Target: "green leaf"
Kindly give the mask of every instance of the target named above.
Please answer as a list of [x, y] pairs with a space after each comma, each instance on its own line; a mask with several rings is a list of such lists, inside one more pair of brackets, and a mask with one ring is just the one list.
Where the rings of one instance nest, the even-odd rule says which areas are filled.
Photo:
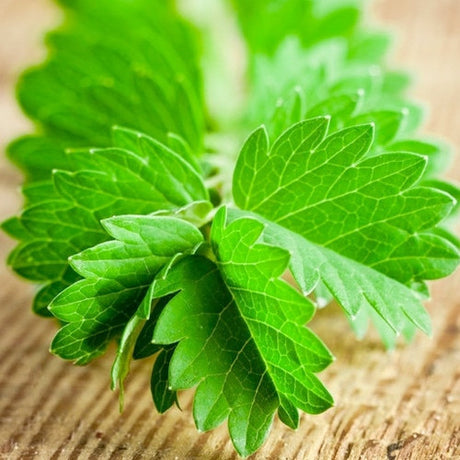
[[45, 180], [41, 181], [37, 181], [26, 184], [23, 186], [22, 191], [25, 201], [25, 208], [27, 208], [47, 202], [59, 199], [60, 198], [55, 188], [54, 183], [50, 180]]
[[[148, 353], [148, 355], [161, 351], [161, 348], [151, 343], [152, 333], [148, 339], [148, 345], [141, 343], [146, 341], [144, 337], [139, 341], [144, 329], [153, 331], [157, 320], [161, 313], [166, 303], [160, 300], [155, 298], [158, 283], [165, 279], [168, 273], [175, 264], [183, 257], [183, 253], [194, 253], [201, 245], [202, 238], [197, 229], [191, 225], [189, 228], [173, 228], [174, 224], [168, 231], [176, 232], [176, 237], [186, 235], [185, 229], [187, 232], [194, 231], [187, 236], [189, 240], [197, 239], [197, 244], [192, 248], [186, 248], [181, 251], [179, 247], [175, 248], [178, 251], [166, 262], [149, 287], [144, 298], [138, 307], [135, 313], [126, 324], [123, 330], [117, 351], [116, 357], [113, 364], [111, 374], [112, 382], [111, 386], [114, 391], [118, 384], [120, 391], [119, 395], [120, 407], [120, 411], [123, 411], [124, 397], [124, 381], [129, 372], [130, 363], [135, 353], [135, 348], [138, 347], [138, 343], [142, 348], [141, 353]], [[154, 394], [154, 402], [158, 395], [160, 402], [166, 396], [162, 389], [164, 385], [155, 386], [160, 393], [159, 395]], [[174, 254], [174, 247], [170, 253]], [[147, 236], [153, 240], [152, 235]]]
[[[202, 180], [196, 171], [181, 157], [164, 145], [140, 133], [116, 128], [115, 145], [120, 145], [121, 148], [69, 152], [69, 160], [74, 172], [55, 171], [53, 176], [56, 189], [66, 199], [77, 203], [92, 211], [98, 216], [104, 217], [111, 214], [120, 214], [130, 209], [140, 214], [165, 209], [173, 209], [197, 200], [206, 200], [208, 195]], [[130, 138], [129, 150], [124, 148], [126, 138]], [[121, 142], [119, 132], [123, 138]]]
[[24, 189], [29, 205], [20, 217], [4, 223], [5, 230], [22, 241], [10, 255], [9, 263], [18, 274], [29, 279], [52, 285], [39, 294], [40, 298], [35, 301], [34, 309], [41, 314], [46, 313], [45, 300], [52, 300], [51, 295], [59, 293], [58, 288], [66, 288], [69, 284], [64, 278], [69, 269], [68, 260], [74, 254], [103, 242], [109, 238], [99, 221], [114, 215], [131, 213], [146, 214], [161, 211], [167, 215], [172, 215], [202, 226], [207, 220], [212, 207], [208, 201], [208, 193], [198, 172], [180, 156], [166, 146], [138, 132], [117, 127], [114, 131], [114, 140], [121, 148], [81, 150], [68, 152], [68, 166], [72, 171], [55, 171], [53, 175], [54, 184], [46, 181], [32, 183]]
[[447, 194], [453, 197], [455, 201], [454, 206], [451, 213], [448, 217], [449, 220], [454, 219], [458, 216], [460, 209], [460, 184], [443, 180], [437, 179], [428, 179], [423, 182], [423, 186], [432, 187], [445, 192]]
[[[319, 281], [323, 282], [352, 320], [363, 307], [372, 308], [394, 331], [403, 331], [411, 323], [429, 334], [430, 328], [429, 319], [416, 294], [406, 286], [412, 282], [442, 277], [452, 272], [458, 264], [459, 252], [448, 240], [431, 231], [451, 212], [454, 202], [453, 198], [445, 192], [419, 185], [427, 160], [419, 155], [405, 152], [370, 155], [375, 139], [373, 125], [354, 126], [326, 136], [328, 120], [320, 117], [295, 124], [281, 135], [270, 148], [267, 135], [262, 128], [254, 132], [246, 142], [240, 154], [234, 174], [233, 191], [235, 202], [240, 208], [257, 214], [265, 224], [264, 241], [291, 251], [290, 269], [305, 294], [311, 293]], [[241, 215], [236, 212], [232, 219]]]
[[411, 76], [407, 72], [395, 71], [390, 71], [384, 75], [383, 90], [384, 94], [396, 95], [400, 94], [407, 89], [411, 82]]
[[[162, 347], [156, 344], [152, 343], [153, 333], [158, 319], [166, 304], [171, 300], [172, 296], [167, 296], [154, 300], [155, 308], [150, 308], [150, 312], [146, 311], [151, 315], [146, 320], [142, 329], [137, 338], [134, 349], [131, 357], [136, 360], [146, 358], [151, 356], [158, 352]], [[144, 311], [143, 317], [146, 316]]]
[[364, 62], [379, 61], [383, 59], [388, 50], [392, 40], [390, 34], [383, 32], [371, 32], [367, 33], [358, 34], [351, 42], [348, 57], [351, 61], [360, 61]]
[[295, 405], [294, 405], [286, 398], [282, 396], [280, 399], [280, 405], [278, 409], [278, 415], [281, 421], [288, 426], [293, 429], [297, 429], [299, 424], [299, 414], [298, 410]]
[[358, 109], [358, 107], [363, 97], [364, 92], [359, 90], [354, 93], [348, 94], [339, 94], [322, 101], [318, 104], [307, 111], [307, 118], [310, 118], [327, 114], [327, 115], [331, 116], [331, 121], [328, 128], [332, 131], [343, 128], [351, 117]]
[[65, 148], [62, 142], [53, 138], [42, 136], [30, 136], [21, 137], [17, 139], [8, 146], [7, 154], [11, 161], [23, 171], [27, 180], [33, 182], [46, 180], [50, 178], [50, 173], [54, 168], [65, 169], [68, 167], [67, 158], [64, 153]]
[[219, 269], [209, 260], [199, 257], [191, 257], [179, 262], [166, 277], [164, 288], [156, 292], [158, 296], [181, 290], [163, 310], [154, 332], [154, 343], [171, 344], [179, 342], [170, 362], [169, 381], [173, 390], [189, 388], [198, 384], [194, 405], [194, 418], [199, 430], [208, 430], [216, 427], [227, 418], [231, 438], [239, 454], [245, 456], [255, 451], [266, 437], [274, 415], [283, 399], [283, 411], [289, 410], [289, 425], [296, 423], [293, 406], [311, 413], [322, 412], [332, 404], [332, 398], [314, 374], [325, 368], [332, 360], [330, 353], [314, 334], [303, 326], [314, 313], [314, 306], [293, 288], [278, 278], [287, 266], [289, 255], [286, 251], [256, 242], [261, 232], [260, 224], [255, 219], [241, 219], [225, 227], [225, 208], [221, 208], [214, 221], [211, 236]]
[[427, 156], [428, 160], [427, 168], [424, 172], [424, 177], [429, 178], [433, 178], [445, 170], [449, 163], [449, 148], [438, 141], [428, 141], [416, 139], [406, 139], [397, 141], [386, 146], [385, 150], [388, 152], [399, 152], [403, 151], [421, 154]]
[[[392, 38], [388, 34], [359, 27], [362, 0], [231, 0], [247, 45], [247, 79], [210, 64], [211, 55], [232, 56], [212, 46], [226, 42], [227, 29], [214, 14], [203, 35], [219, 38], [207, 44], [181, 16], [174, 0], [59, 0], [64, 24], [46, 35], [47, 60], [24, 73], [18, 82], [17, 99], [36, 130], [8, 145], [8, 156], [25, 174], [23, 213], [2, 223], [3, 230], [20, 242], [7, 261], [18, 274], [39, 284], [33, 307], [40, 316], [55, 315], [61, 327], [50, 348], [58, 355], [84, 365], [104, 352], [112, 339], [118, 346], [111, 373], [112, 389], [118, 387], [122, 409], [125, 382], [132, 359], [152, 357], [151, 393], [160, 414], [177, 402], [177, 391], [197, 386], [192, 414], [199, 430], [210, 430], [228, 419], [229, 433], [239, 455], [250, 455], [265, 441], [275, 415], [292, 429], [300, 424], [299, 410], [316, 414], [332, 406], [332, 398], [316, 376], [333, 358], [325, 346], [305, 325], [319, 307], [337, 299], [357, 336], [362, 338], [372, 322], [387, 348], [394, 348], [399, 334], [411, 341], [417, 328], [430, 333], [430, 321], [421, 303], [429, 297], [427, 281], [448, 275], [458, 266], [460, 242], [447, 228], [458, 210], [459, 188], [436, 177], [446, 166], [446, 146], [417, 135], [425, 112], [404, 95], [411, 78], [405, 73], [388, 69], [384, 59]], [[233, 173], [233, 198], [238, 209], [231, 209], [229, 176], [240, 133], [264, 124], [246, 140]], [[233, 81], [247, 99], [242, 106], [228, 85]], [[283, 280], [288, 269], [298, 284], [298, 289]], [[224, 98], [234, 98], [228, 114]], [[204, 91], [203, 80], [210, 84], [211, 91]]]
[[51, 281], [61, 279], [68, 266], [67, 258], [84, 248], [104, 241], [107, 237], [100, 224], [93, 214], [87, 210], [66, 200], [60, 199], [54, 201], [49, 201], [27, 208], [19, 220], [27, 231], [27, 235], [23, 235], [26, 239], [10, 254], [9, 263], [16, 272], [26, 278], [36, 281]]
[[294, 123], [315, 116], [332, 116], [329, 132], [349, 126], [351, 117], [355, 117], [355, 123], [377, 122], [377, 145], [384, 145], [398, 136], [409, 135], [421, 124], [423, 112], [418, 106], [405, 100], [403, 92], [405, 88], [405, 75], [395, 72], [388, 72], [381, 66], [379, 53], [357, 51], [354, 47], [367, 42], [369, 46], [382, 47], [386, 41], [382, 35], [362, 34], [351, 39], [350, 43], [339, 39], [323, 41], [307, 48], [295, 37], [287, 37], [279, 46], [272, 57], [254, 55], [254, 65], [251, 74], [253, 87], [251, 93], [248, 112], [250, 122], [254, 124], [264, 123], [268, 125], [271, 140], [275, 140], [282, 132]]
[[[123, 1], [101, 0], [96, 7], [88, 0], [72, 3], [72, 11], [66, 11], [65, 26], [46, 37], [51, 52], [49, 59], [43, 64], [26, 72], [20, 80], [18, 91], [19, 100], [26, 113], [40, 124], [46, 134], [41, 137], [26, 138], [10, 146], [10, 155], [26, 172], [30, 180], [47, 178], [53, 168], [67, 169], [65, 163], [64, 148], [89, 146], [101, 147], [110, 144], [110, 130], [113, 125], [124, 125], [144, 132], [166, 142], [169, 131], [182, 136], [190, 146], [195, 155], [201, 153], [204, 119], [200, 73], [197, 66], [198, 54], [195, 43], [196, 39], [189, 25], [182, 21], [173, 8], [167, 7], [163, 1], [134, 0], [128, 7]], [[163, 35], [164, 27], [168, 30], [168, 38]]]
[[276, 393], [234, 302], [223, 281], [216, 266], [210, 260], [200, 257], [182, 260], [168, 275], [163, 291], [159, 291], [158, 295], [180, 291], [165, 308], [155, 330], [154, 339], [156, 343], [173, 344], [179, 341], [170, 363], [169, 379], [172, 390], [188, 388], [198, 385], [194, 403], [194, 420], [200, 430], [209, 430], [218, 426], [228, 417], [228, 426], [234, 444], [240, 455], [247, 455], [257, 449], [264, 441], [278, 405]]
[[[103, 353], [109, 341], [121, 333], [131, 317], [144, 300], [145, 306], [141, 309], [150, 312], [151, 291], [149, 287], [163, 266], [179, 253], [193, 250], [202, 240], [202, 235], [194, 226], [182, 220], [169, 217], [139, 216], [118, 216], [104, 221], [104, 226], [109, 234], [115, 239], [86, 250], [71, 258], [71, 265], [78, 274], [85, 278], [69, 287], [53, 300], [49, 308], [53, 315], [67, 324], [58, 333], [52, 343], [52, 351], [63, 358], [73, 360], [79, 364], [84, 364]], [[128, 349], [127, 355], [131, 354], [135, 341], [130, 338], [136, 335], [142, 322], [134, 321], [125, 333], [122, 342], [121, 354], [125, 357], [124, 348]], [[117, 363], [121, 370], [113, 371], [124, 377], [127, 368], [123, 362]], [[140, 316], [141, 320], [148, 318], [148, 313]]]
[[175, 348], [174, 346], [170, 346], [163, 349], [158, 355], [155, 361], [151, 376], [151, 391], [154, 402], [157, 409], [160, 414], [165, 412], [175, 403], [177, 403], [177, 399], [176, 392], [170, 389], [169, 376], [169, 367]]
[[373, 123], [375, 127], [375, 138], [373, 142], [373, 147], [375, 148], [386, 145], [394, 140], [397, 136], [407, 112], [399, 111], [376, 111], [359, 115], [350, 122], [355, 125]]
[[[157, 276], [155, 281], [151, 286], [146, 297], [150, 301], [150, 305], [143, 302], [126, 326], [117, 351], [117, 356], [112, 369], [112, 386], [120, 384], [120, 396], [122, 396], [123, 381], [128, 372], [120, 373], [118, 368], [127, 369], [131, 359], [143, 359], [158, 353], [155, 359], [155, 363], [152, 369], [150, 387], [154, 403], [159, 413], [165, 413], [175, 402], [179, 408], [176, 391], [171, 390], [169, 380], [169, 366], [175, 347], [169, 346], [164, 347], [152, 342], [155, 327], [159, 317], [173, 295], [165, 296], [161, 298], [153, 299], [153, 295], [157, 286], [156, 282], [165, 278], [169, 271], [181, 257], [176, 257], [163, 271], [161, 276]], [[132, 328], [137, 324], [143, 324], [142, 330], [131, 335]], [[135, 346], [126, 353], [126, 345], [127, 341], [135, 342]]]
[[19, 240], [27, 239], [31, 237], [30, 233], [18, 217], [11, 217], [1, 223], [1, 227], [3, 231], [13, 238]]
[[352, 0], [327, 2], [312, 0], [293, 0], [289, 1], [265, 0], [255, 0], [248, 2], [241, 0], [233, 0], [241, 27], [250, 50], [255, 53], [272, 54], [286, 36], [297, 35], [305, 47], [320, 41], [339, 36], [347, 37], [353, 33], [360, 15], [359, 4], [361, 0]]
[[[243, 218], [237, 220], [226, 226], [226, 209], [222, 208], [214, 219], [211, 240], [223, 278], [232, 294], [241, 316], [245, 322], [278, 392], [296, 406], [307, 412], [315, 413], [322, 410], [330, 399], [323, 391], [321, 385], [317, 386], [312, 374], [325, 368], [332, 360], [331, 354], [313, 333], [304, 327], [314, 314], [314, 306], [297, 291], [279, 278], [287, 268], [290, 255], [286, 250], [258, 242], [265, 225], [256, 220]], [[296, 383], [296, 392], [287, 392], [286, 383], [290, 380]], [[280, 348], [284, 352], [279, 356]]]
[[54, 298], [71, 285], [80, 279], [80, 276], [69, 267], [68, 268], [60, 279], [45, 284], [38, 292], [35, 297], [33, 303], [33, 311], [40, 316], [49, 317], [53, 316], [48, 308]]

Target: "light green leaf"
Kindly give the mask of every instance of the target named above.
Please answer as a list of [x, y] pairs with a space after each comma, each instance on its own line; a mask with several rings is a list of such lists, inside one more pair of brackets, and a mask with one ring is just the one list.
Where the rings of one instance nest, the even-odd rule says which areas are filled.
[[387, 33], [383, 32], [370, 32], [358, 34], [351, 42], [348, 56], [350, 60], [355, 61], [370, 62], [383, 60], [392, 42], [391, 36]]
[[[123, 337], [120, 354], [125, 358], [131, 354], [140, 325], [149, 317], [152, 292], [149, 287], [161, 269], [180, 253], [191, 251], [202, 241], [202, 235], [194, 226], [184, 221], [170, 217], [138, 216], [119, 216], [104, 221], [104, 227], [115, 240], [106, 242], [86, 250], [71, 258], [71, 265], [78, 274], [85, 278], [69, 287], [53, 300], [49, 308], [53, 315], [67, 324], [59, 331], [52, 344], [52, 352], [66, 359], [71, 359], [80, 364], [84, 364], [104, 352], [109, 340], [121, 333], [132, 315], [140, 308], [148, 314], [140, 315], [140, 320], [131, 322]], [[124, 378], [127, 368], [123, 363], [117, 361], [118, 372]]]
[[163, 214], [173, 215], [203, 226], [213, 206], [207, 201], [208, 193], [199, 174], [181, 157], [166, 146], [140, 133], [116, 127], [115, 142], [123, 142], [134, 151], [119, 148], [82, 150], [68, 152], [68, 166], [71, 171], [54, 171], [54, 184], [47, 181], [35, 182], [27, 186], [24, 191], [30, 204], [20, 217], [5, 223], [5, 230], [22, 241], [10, 255], [9, 263], [16, 272], [25, 278], [54, 285], [40, 294], [40, 299], [36, 301], [36, 311], [46, 312], [45, 298], [51, 302], [50, 293], [58, 294], [57, 287], [67, 287], [69, 283], [64, 278], [69, 269], [67, 258], [85, 249], [99, 244], [108, 239], [108, 235], [101, 226], [100, 220], [114, 215], [127, 213], [144, 214], [154, 213], [163, 210]]
[[283, 417], [291, 425], [296, 424], [295, 407], [314, 414], [323, 411], [332, 404], [332, 398], [314, 374], [325, 368], [332, 360], [331, 354], [315, 335], [304, 326], [314, 313], [314, 306], [293, 288], [279, 278], [288, 265], [289, 254], [284, 250], [257, 242], [263, 227], [257, 220], [244, 218], [226, 226], [226, 213], [223, 207], [214, 220], [211, 237], [220, 273], [211, 261], [195, 257], [179, 262], [166, 278], [164, 292], [160, 289], [157, 295], [171, 293], [182, 289], [165, 308], [158, 321], [154, 334], [155, 343], [171, 344], [179, 342], [171, 360], [169, 378], [173, 390], [189, 388], [198, 384], [194, 405], [194, 417], [199, 429], [208, 430], [218, 426], [227, 416], [230, 434], [236, 448], [241, 455], [248, 455], [260, 446], [267, 434], [274, 414], [283, 399], [283, 415], [289, 410], [289, 419]]
[[457, 248], [444, 238], [431, 231], [452, 209], [454, 202], [451, 196], [439, 190], [418, 185], [427, 161], [421, 156], [405, 152], [368, 155], [375, 140], [372, 125], [359, 125], [342, 130], [326, 137], [327, 118], [316, 118], [296, 124], [281, 135], [270, 148], [264, 130], [255, 131], [246, 142], [239, 157], [234, 176], [234, 201], [241, 208], [258, 214], [265, 223], [264, 241], [289, 250], [292, 256], [290, 264], [291, 271], [304, 292], [310, 293], [319, 281], [323, 282], [348, 315], [353, 319], [364, 306], [370, 307], [396, 331], [403, 331], [412, 323], [426, 332], [430, 331], [429, 319], [416, 294], [406, 286], [413, 282], [442, 277], [452, 272], [458, 264], [459, 256]]
[[357, 24], [360, 14], [359, 4], [360, 0], [332, 1], [300, 0], [285, 1], [269, 0], [255, 0], [248, 2], [241, 0], [232, 0], [238, 14], [238, 18], [250, 50], [254, 53], [272, 54], [286, 36], [295, 35], [301, 40], [304, 46], [308, 46], [331, 37], [349, 37], [353, 32]]
[[[67, 169], [64, 149], [71, 147], [104, 147], [110, 144], [110, 130], [113, 125], [123, 125], [146, 133], [166, 143], [168, 133], [173, 132], [184, 138], [195, 155], [201, 153], [204, 129], [204, 113], [196, 38], [189, 25], [180, 18], [175, 10], [159, 0], [135, 0], [128, 6], [122, 1], [100, 0], [97, 5], [87, 0], [80, 0], [70, 5], [73, 11], [66, 11], [64, 26], [47, 36], [47, 43], [50, 49], [50, 57], [44, 64], [29, 70], [21, 77], [18, 90], [19, 101], [27, 114], [41, 125], [44, 136], [20, 139], [10, 147], [10, 155], [24, 170], [30, 180], [49, 178], [52, 168]], [[168, 38], [162, 33], [166, 26]]]
[[384, 146], [393, 141], [397, 136], [401, 129], [404, 118], [408, 115], [408, 111], [391, 111], [387, 110], [385, 111], [377, 111], [365, 113], [358, 116], [351, 120], [350, 124], [355, 124], [353, 125], [373, 123], [375, 130], [375, 138], [373, 141], [373, 148], [377, 148], [381, 146]]
[[331, 116], [331, 121], [328, 128], [333, 131], [343, 128], [354, 113], [357, 111], [364, 94], [364, 90], [359, 90], [354, 93], [348, 94], [339, 94], [322, 101], [318, 104], [307, 111], [306, 118], [312, 118], [318, 116], [328, 115]]
[[49, 180], [51, 171], [56, 168], [65, 169], [68, 167], [67, 158], [64, 154], [65, 147], [63, 142], [53, 138], [41, 136], [35, 136], [29, 135], [17, 139], [8, 146], [7, 154], [11, 161], [24, 172], [27, 180], [31, 182]]
[[134, 209], [139, 213], [146, 213], [161, 209], [171, 209], [183, 206], [193, 201], [207, 199], [208, 195], [201, 178], [186, 162], [163, 145], [138, 133], [131, 133], [138, 138], [140, 155], [134, 152], [115, 148], [70, 153], [71, 161], [75, 173], [56, 171], [53, 177], [58, 192], [69, 201], [74, 201], [99, 215], [106, 215], [109, 207], [114, 214], [119, 214], [128, 209]]
[[427, 167], [424, 172], [424, 177], [428, 178], [432, 178], [441, 173], [445, 170], [449, 163], [449, 148], [438, 141], [414, 139], [398, 140], [390, 144], [385, 147], [385, 151], [390, 152], [409, 152], [421, 154], [427, 156], [428, 160]]
[[194, 418], [198, 429], [205, 431], [218, 427], [228, 416], [228, 426], [233, 443], [240, 455], [245, 456], [255, 451], [264, 441], [279, 403], [275, 390], [264, 365], [234, 302], [223, 281], [216, 266], [210, 260], [200, 257], [181, 260], [171, 271], [165, 281], [163, 290], [158, 290], [157, 295], [165, 295], [181, 290], [169, 303], [164, 310], [155, 329], [154, 337], [155, 343], [172, 344], [179, 342], [171, 360], [169, 370], [169, 381], [173, 391], [197, 386], [194, 403]]

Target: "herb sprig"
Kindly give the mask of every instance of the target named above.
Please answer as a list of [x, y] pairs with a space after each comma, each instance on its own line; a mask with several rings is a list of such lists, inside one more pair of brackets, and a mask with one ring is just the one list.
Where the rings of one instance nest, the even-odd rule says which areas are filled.
[[[58, 318], [61, 326], [50, 347], [54, 354], [83, 365], [104, 354], [111, 340], [119, 344], [112, 370], [112, 388], [120, 387], [120, 403], [131, 360], [156, 356], [151, 379], [152, 396], [159, 413], [176, 403], [178, 390], [196, 387], [193, 416], [199, 430], [211, 430], [227, 419], [231, 439], [239, 455], [246, 456], [257, 450], [266, 439], [275, 414], [292, 429], [299, 425], [299, 411], [318, 414], [334, 404], [331, 396], [316, 375], [334, 360], [326, 345], [306, 326], [317, 308], [334, 300], [340, 305], [358, 336], [363, 337], [371, 320], [388, 348], [394, 347], [399, 333], [410, 341], [417, 329], [430, 334], [430, 319], [421, 302], [429, 295], [426, 281], [446, 277], [459, 263], [459, 241], [447, 228], [446, 219], [456, 211], [457, 187], [438, 178], [446, 164], [445, 145], [419, 135], [423, 111], [405, 95], [410, 80], [404, 72], [389, 70], [384, 58], [391, 40], [387, 34], [361, 26], [361, 1], [276, 0], [231, 1], [247, 47], [247, 101], [236, 121], [209, 115], [204, 74], [213, 70], [203, 65], [200, 31], [183, 18], [172, 0], [59, 0], [66, 16], [63, 26], [47, 35], [49, 55], [45, 62], [25, 72], [18, 85], [18, 102], [36, 125], [36, 132], [13, 141], [7, 150], [11, 160], [24, 171], [24, 211], [3, 223], [3, 229], [19, 242], [7, 261], [17, 274], [41, 285], [33, 303], [36, 314]], [[237, 155], [218, 141], [225, 138], [242, 145], [229, 182], [229, 160]], [[286, 271], [293, 276], [291, 285], [284, 279]]]

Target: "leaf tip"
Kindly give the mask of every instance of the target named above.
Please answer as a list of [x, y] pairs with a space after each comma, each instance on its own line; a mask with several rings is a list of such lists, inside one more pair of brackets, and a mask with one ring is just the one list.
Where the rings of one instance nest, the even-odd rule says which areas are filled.
[[407, 117], [408, 116], [410, 112], [408, 108], [407, 107], [403, 107], [401, 110], [401, 113], [403, 117]]
[[[327, 299], [322, 297], [317, 297], [316, 299], [316, 303], [319, 309], [326, 307], [328, 304], [329, 303]], [[308, 293], [307, 294], [308, 296]]]

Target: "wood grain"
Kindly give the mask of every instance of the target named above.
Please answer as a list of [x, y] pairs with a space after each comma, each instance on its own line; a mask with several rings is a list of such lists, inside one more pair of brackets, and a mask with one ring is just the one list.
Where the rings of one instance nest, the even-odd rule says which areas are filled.
[[[0, 458], [12, 459], [236, 459], [224, 426], [207, 434], [197, 434], [191, 415], [192, 392], [181, 395], [183, 411], [173, 410], [162, 416], [155, 413], [148, 389], [151, 362], [135, 363], [127, 388], [125, 413], [118, 415], [117, 396], [109, 391], [109, 372], [113, 353], [85, 368], [78, 368], [49, 355], [47, 349], [55, 330], [54, 323], [34, 317], [30, 311], [33, 288], [17, 279], [1, 264], [0, 319]], [[458, 272], [453, 277], [433, 284], [433, 295], [428, 307], [433, 319], [433, 338], [418, 335], [414, 343], [389, 354], [383, 351], [374, 334], [359, 343], [351, 333], [341, 313], [333, 308], [320, 312], [312, 326], [337, 356], [336, 363], [321, 376], [336, 398], [336, 406], [321, 416], [302, 415], [300, 428], [294, 432], [275, 422], [270, 438], [253, 459], [460, 459], [460, 347], [458, 314], [460, 310], [460, 277]], [[459, 82], [460, 78], [460, 0], [389, 0], [374, 3], [374, 20], [396, 29], [399, 39], [392, 61], [412, 70], [419, 78], [412, 94], [432, 107], [425, 131], [445, 137], [454, 146], [460, 146]], [[2, 145], [29, 126], [13, 102], [13, 82], [21, 67], [38, 59], [44, 52], [38, 44], [42, 31], [56, 21], [56, 13], [45, 0], [0, 0], [0, 141]], [[1, 158], [0, 163], [0, 220], [17, 211], [21, 200], [16, 190], [21, 177]], [[0, 259], [4, 259], [13, 244], [4, 235], [0, 235]], [[457, 158], [449, 175], [458, 179], [460, 175], [460, 164]]]

